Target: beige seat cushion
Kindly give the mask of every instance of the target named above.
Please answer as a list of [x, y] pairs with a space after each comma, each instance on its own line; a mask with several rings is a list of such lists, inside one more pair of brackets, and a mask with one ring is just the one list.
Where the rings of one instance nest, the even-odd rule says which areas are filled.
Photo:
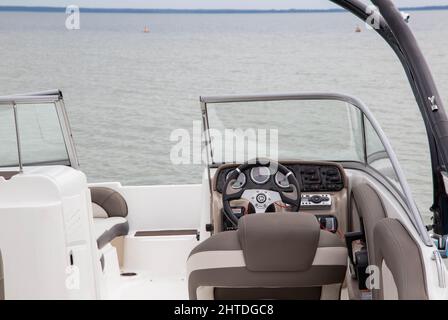
[[[373, 290], [373, 297], [375, 300], [392, 299], [390, 294], [386, 291], [392, 288], [397, 294], [397, 298], [401, 300], [427, 300], [426, 286], [423, 263], [419, 246], [409, 233], [399, 221], [395, 219], [386, 218], [377, 223], [374, 232], [375, 250], [376, 260], [381, 272], [381, 279], [380, 288]], [[386, 266], [393, 278], [388, 280], [394, 283], [385, 283], [385, 270]]]
[[231, 231], [219, 233], [204, 241], [192, 251], [187, 262], [187, 274], [190, 299], [276, 299], [339, 299], [341, 286], [346, 274], [347, 262], [347, 252], [344, 242], [334, 234], [321, 230], [315, 216], [307, 214], [283, 213], [281, 214], [257, 214], [246, 216], [241, 219], [238, 231]]
[[129, 225], [126, 219], [128, 212], [128, 206], [123, 196], [118, 192], [112, 189], [104, 187], [91, 187], [92, 208], [94, 220], [94, 228], [99, 250], [118, 237], [127, 235], [129, 231]]
[[[128, 207], [126, 201], [122, 195], [118, 192], [112, 189], [104, 187], [91, 187], [91, 198], [94, 205], [94, 214], [98, 214], [99, 211], [101, 215], [104, 215], [104, 211], [108, 217], [127, 217], [128, 213]], [[98, 209], [101, 208], [102, 210]]]

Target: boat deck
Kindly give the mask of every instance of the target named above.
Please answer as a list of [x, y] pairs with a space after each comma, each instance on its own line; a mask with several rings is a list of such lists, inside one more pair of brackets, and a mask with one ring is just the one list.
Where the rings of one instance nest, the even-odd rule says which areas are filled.
[[185, 278], [153, 278], [147, 272], [143, 272], [131, 277], [121, 276], [116, 288], [112, 292], [108, 299], [119, 300], [188, 300], [188, 293], [187, 282]]

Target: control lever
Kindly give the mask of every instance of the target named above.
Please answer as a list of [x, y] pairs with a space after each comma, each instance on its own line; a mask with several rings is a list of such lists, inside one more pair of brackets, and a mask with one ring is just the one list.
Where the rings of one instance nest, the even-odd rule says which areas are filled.
[[331, 215], [317, 215], [316, 217], [321, 226], [321, 228], [330, 232], [335, 233], [337, 232], [338, 228], [338, 221], [336, 217]]
[[366, 285], [366, 281], [367, 281], [369, 275], [366, 272], [367, 268], [369, 264], [368, 259], [368, 255], [367, 251], [364, 247], [363, 249], [355, 253], [355, 271], [356, 277], [358, 280], [358, 286], [359, 290], [364, 290], [368, 289]]
[[345, 239], [349, 257], [352, 267], [355, 267], [356, 265], [354, 258], [353, 251], [353, 243], [354, 241], [363, 240], [365, 243], [365, 237], [364, 233], [360, 231], [355, 231], [357, 232], [347, 232], [345, 235]]

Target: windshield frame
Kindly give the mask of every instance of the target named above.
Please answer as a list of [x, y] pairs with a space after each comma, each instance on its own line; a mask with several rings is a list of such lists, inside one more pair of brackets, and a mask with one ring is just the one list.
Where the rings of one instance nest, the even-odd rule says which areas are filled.
[[[338, 101], [347, 103], [358, 109], [361, 113], [362, 118], [366, 118], [370, 123], [381, 142], [394, 170], [402, 190], [399, 194], [401, 194], [405, 203], [409, 218], [423, 240], [428, 243], [431, 243], [429, 236], [419, 211], [413, 198], [412, 193], [396, 155], [387, 137], [371, 111], [363, 102], [354, 96], [338, 93], [306, 92], [300, 93], [248, 95], [207, 96], [200, 96], [201, 110], [203, 123], [202, 124], [204, 143], [207, 155], [207, 164], [209, 175], [211, 167], [216, 167], [217, 163], [213, 163], [213, 157], [207, 106], [211, 104], [237, 103], [246, 102], [292, 101], [308, 100], [320, 101]], [[361, 121], [363, 134], [362, 138], [363, 144], [365, 161], [367, 158], [366, 145], [365, 125], [364, 121]], [[369, 166], [367, 161], [363, 165]], [[393, 185], [390, 182], [391, 187], [395, 189]]]
[[[23, 166], [38, 166], [61, 165], [61, 161], [56, 159], [53, 161], [47, 161], [43, 163], [28, 163], [24, 164], [22, 160], [22, 153], [20, 141], [20, 127], [18, 123], [17, 109], [17, 105], [36, 105], [38, 108], [40, 104], [54, 104], [55, 109], [68, 157], [68, 166], [78, 170], [79, 164], [72, 133], [64, 103], [62, 93], [58, 90], [51, 90], [47, 91], [9, 96], [0, 96], [0, 108], [13, 108], [15, 132], [16, 136], [19, 172], [23, 172]], [[0, 167], [0, 169], [10, 168], [12, 167]]]

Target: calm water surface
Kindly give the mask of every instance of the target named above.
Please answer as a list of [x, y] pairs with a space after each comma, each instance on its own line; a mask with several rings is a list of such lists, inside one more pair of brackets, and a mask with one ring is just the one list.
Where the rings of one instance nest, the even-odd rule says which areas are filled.
[[[338, 91], [359, 97], [371, 108], [391, 141], [404, 168], [422, 213], [427, 215], [431, 200], [430, 166], [425, 133], [417, 107], [401, 66], [387, 45], [374, 33], [364, 29], [360, 34], [353, 31], [360, 24], [356, 18], [344, 13], [320, 14], [253, 14], [249, 15], [145, 14], [81, 14], [81, 31], [69, 32], [64, 28], [65, 15], [56, 13], [0, 13], [0, 79], [1, 95], [58, 88], [63, 89], [82, 167], [90, 181], [120, 181], [124, 184], [157, 184], [200, 183], [201, 166], [173, 166], [170, 161], [170, 132], [176, 128], [192, 129], [192, 121], [200, 118], [198, 99], [199, 95], [317, 91]], [[433, 71], [443, 98], [448, 98], [448, 11], [412, 13], [411, 24]], [[151, 33], [142, 33], [144, 25], [150, 25]]]

